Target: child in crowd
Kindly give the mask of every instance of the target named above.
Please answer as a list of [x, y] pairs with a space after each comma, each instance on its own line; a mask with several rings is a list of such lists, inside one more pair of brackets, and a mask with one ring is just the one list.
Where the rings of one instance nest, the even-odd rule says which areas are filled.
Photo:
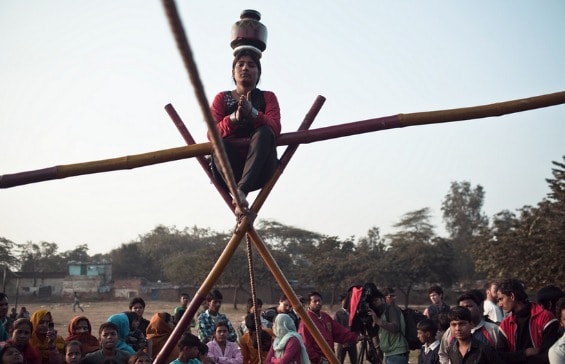
[[210, 357], [208, 355], [209, 350], [207, 345], [201, 342], [199, 344], [199, 354], [198, 358], [201, 363], [204, 364], [215, 364], [214, 360]]
[[179, 341], [177, 346], [178, 346], [180, 352], [178, 358], [169, 364], [188, 364], [186, 363], [195, 364], [200, 364], [198, 357], [200, 353], [199, 349], [200, 341], [198, 337], [194, 335], [189, 333], [185, 333]]
[[218, 364], [243, 364], [243, 357], [236, 343], [228, 341], [229, 330], [227, 322], [223, 321], [218, 321], [214, 327], [214, 336], [213, 340], [208, 342], [207, 345], [209, 349], [208, 356], [212, 358]]
[[68, 343], [72, 341], [79, 341], [82, 345], [82, 351], [83, 355], [93, 352], [100, 349], [100, 345], [99, 341], [96, 337], [92, 335], [92, 330], [90, 322], [86, 317], [82, 316], [75, 316], [69, 323], [68, 328], [69, 336], [65, 337], [65, 342]]
[[136, 312], [130, 311], [124, 313], [128, 316], [129, 324], [129, 332], [125, 340], [126, 344], [132, 347], [135, 352], [141, 351], [145, 349], [147, 345], [146, 340], [145, 333], [140, 330], [141, 318]]
[[80, 364], [98, 364], [106, 362], [108, 360], [113, 360], [118, 363], [123, 364], [127, 364], [130, 356], [129, 352], [119, 350], [117, 344], [119, 341], [119, 332], [120, 328], [114, 322], [105, 322], [100, 326], [99, 333], [99, 340], [102, 348], [86, 355]]
[[0, 363], [5, 364], [23, 364], [24, 362], [24, 358], [22, 354], [16, 347], [11, 344], [6, 344], [2, 349], [0, 352]]
[[125, 313], [115, 314], [110, 316], [107, 321], [112, 323], [116, 325], [118, 329], [117, 331], [118, 337], [117, 343], [116, 345], [116, 349], [124, 351], [131, 355], [135, 354], [135, 350], [128, 344], [126, 343], [126, 339], [130, 331], [130, 325], [128, 315]]
[[83, 351], [81, 342], [74, 340], [66, 342], [65, 349], [65, 364], [78, 364], [81, 362], [83, 355]]
[[152, 363], [152, 359], [147, 353], [143, 352], [138, 352], [130, 357], [128, 363], [129, 364], [150, 364]]
[[6, 341], [5, 345], [11, 345], [17, 348], [22, 354], [26, 364], [41, 364], [41, 354], [37, 348], [33, 347], [29, 341], [33, 330], [33, 325], [29, 319], [21, 318], [13, 322], [12, 327], [11, 338]]
[[457, 306], [450, 310], [448, 315], [450, 324], [451, 335], [457, 340], [448, 348], [448, 355], [451, 364], [473, 363], [478, 364], [504, 364], [504, 362], [497, 354], [495, 350], [492, 346], [480, 342], [472, 337], [471, 330], [474, 326], [471, 316], [470, 310], [465, 307]]
[[[248, 330], [243, 336], [241, 336], [239, 342], [244, 364], [259, 364], [259, 353], [257, 339], [255, 317], [254, 313], [249, 313], [245, 318], [245, 325]], [[260, 327], [261, 333], [261, 354], [262, 362], [264, 362], [270, 348], [274, 334], [272, 330]]]
[[419, 364], [439, 364], [439, 350], [440, 342], [436, 337], [438, 329], [436, 324], [432, 320], [428, 319], [424, 319], [417, 324], [417, 333], [419, 341], [423, 344], [420, 353], [418, 361]]

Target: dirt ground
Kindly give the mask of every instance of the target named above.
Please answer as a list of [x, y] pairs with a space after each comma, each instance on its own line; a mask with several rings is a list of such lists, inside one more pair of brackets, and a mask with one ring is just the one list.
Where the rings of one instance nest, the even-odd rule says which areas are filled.
[[[81, 307], [85, 310], [82, 313], [78, 307], [73, 313], [73, 302], [46, 303], [32, 302], [18, 304], [18, 311], [21, 306], [25, 306], [30, 313], [40, 309], [46, 309], [51, 312], [56, 329], [61, 336], [66, 337], [68, 334], [68, 324], [73, 317], [80, 315], [86, 316], [91, 322], [93, 329], [93, 334], [97, 336], [99, 326], [108, 319], [111, 315], [129, 310], [129, 301], [103, 301], [99, 302], [95, 301], [81, 301]], [[178, 304], [177, 302], [165, 301], [152, 301], [146, 300], [146, 307], [144, 316], [148, 321], [155, 313], [164, 312], [168, 312], [172, 314], [174, 309]], [[237, 311], [228, 305], [222, 305], [221, 312], [225, 313], [234, 325], [239, 325], [245, 313], [245, 305], [239, 305]]]

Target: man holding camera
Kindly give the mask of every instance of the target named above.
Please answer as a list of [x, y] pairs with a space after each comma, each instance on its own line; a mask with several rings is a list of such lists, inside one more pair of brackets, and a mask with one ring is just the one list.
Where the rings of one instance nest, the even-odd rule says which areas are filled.
[[399, 307], [394, 302], [387, 304], [385, 300], [385, 296], [379, 290], [372, 295], [371, 308], [369, 313], [373, 319], [373, 323], [379, 327], [378, 334], [380, 351], [384, 354], [384, 364], [408, 364], [409, 354], [409, 348], [408, 343], [404, 335], [405, 329], [404, 317]]

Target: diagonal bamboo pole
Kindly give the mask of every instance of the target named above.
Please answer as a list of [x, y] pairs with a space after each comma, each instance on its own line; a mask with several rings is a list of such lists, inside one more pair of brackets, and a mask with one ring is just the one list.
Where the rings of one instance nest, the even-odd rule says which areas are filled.
[[215, 283], [219, 278], [232, 257], [244, 235], [251, 225], [248, 219], [244, 218], [236, 228], [236, 230], [206, 278], [192, 299], [183, 315], [160, 352], [154, 360], [155, 364], [164, 364], [167, 357], [177, 343], [185, 332], [190, 323], [190, 321], [195, 315], [204, 300], [213, 287]]
[[[359, 121], [310, 130], [281, 134], [277, 140], [277, 145], [283, 145], [309, 143], [396, 128], [458, 121], [498, 116], [553, 106], [565, 104], [565, 91], [492, 104], [457, 109], [401, 114]], [[11, 174], [0, 175], [0, 188], [9, 188], [27, 184], [88, 174], [130, 169], [189, 158], [212, 153], [212, 146], [210, 142], [193, 145], [110, 159], [81, 163], [57, 166], [41, 169]], [[246, 140], [241, 140], [237, 143], [245, 144]]]
[[163, 5], [180, 54], [194, 89], [195, 94], [207, 125], [213, 148], [216, 162], [218, 162], [223, 177], [235, 203], [241, 209], [243, 202], [241, 197], [237, 192], [237, 186], [221, 136], [217, 127], [217, 124], [213, 117], [204, 91], [204, 87], [199, 75], [198, 69], [194, 60], [191, 48], [174, 0], [162, 0]]
[[[281, 285], [285, 294], [290, 300], [318, 344], [326, 356], [331, 359], [332, 364], [337, 364], [338, 360], [335, 354], [305, 311], [292, 288], [284, 275], [278, 266], [266, 261], [266, 263], [277, 281], [284, 280]], [[291, 158], [297, 149], [299, 145], [289, 145], [283, 154], [280, 160], [279, 166], [273, 176], [264, 188], [260, 191], [259, 195], [250, 209], [257, 213], [270, 192], [288, 164]], [[318, 96], [308, 113], [306, 115], [298, 130], [305, 130], [309, 128], [322, 106], [325, 100], [322, 96]], [[177, 127], [187, 142], [190, 143], [193, 139], [180, 118], [171, 106], [168, 111]], [[178, 325], [184, 331], [194, 316], [189, 316], [188, 308]], [[249, 235], [256, 245], [262, 244], [261, 249], [268, 252], [266, 245], [259, 239], [254, 238], [257, 234]], [[168, 355], [164, 347], [161, 352], [163, 357]], [[216, 186], [220, 194], [226, 194], [224, 190]], [[208, 169], [205, 164], [201, 164], [208, 174]], [[226, 202], [231, 209], [231, 204], [228, 199]], [[202, 301], [195, 304], [198, 308]], [[274, 261], [270, 253], [266, 253], [271, 257], [271, 261]]]
[[[175, 109], [170, 103], [165, 106], [166, 113], [167, 112], [180, 133], [183, 138], [188, 145], [195, 145], [196, 141], [195, 140], [187, 128]], [[197, 160], [201, 166], [208, 176], [210, 180], [213, 184], [224, 200], [231, 210], [234, 211], [234, 207], [231, 202], [231, 199], [228, 193], [222, 188], [220, 186], [216, 180], [214, 179], [205, 157], [201, 155], [196, 157]]]

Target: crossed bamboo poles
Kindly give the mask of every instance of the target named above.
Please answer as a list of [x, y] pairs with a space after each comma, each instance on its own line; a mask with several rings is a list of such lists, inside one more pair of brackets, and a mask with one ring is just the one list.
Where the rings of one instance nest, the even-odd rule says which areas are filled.
[[[123, 157], [69, 165], [64, 165], [13, 174], [0, 175], [0, 188], [8, 188], [26, 184], [87, 174], [135, 168], [187, 158], [196, 157], [204, 169], [209, 173], [204, 156], [213, 152], [218, 156], [219, 164], [236, 204], [241, 207], [241, 202], [235, 190], [235, 181], [220, 137], [210, 111], [186, 35], [173, 0], [162, 0], [172, 30], [212, 137], [212, 143], [196, 143], [171, 105], [166, 106], [167, 111], [189, 146]], [[498, 116], [561, 104], [565, 104], [565, 91], [523, 99], [465, 108], [405, 114], [366, 120], [313, 130], [308, 130], [325, 99], [319, 96], [306, 116], [298, 131], [294, 133], [282, 134], [277, 141], [277, 145], [289, 145], [281, 158], [279, 167], [269, 182], [260, 192], [250, 209], [254, 215], [259, 211], [299, 144], [312, 142], [401, 127], [448, 122]], [[310, 318], [263, 241], [254, 229], [248, 216], [243, 217], [221, 255], [189, 305], [185, 313], [161, 351], [155, 359], [155, 363], [163, 363], [171, 350], [185, 330], [235, 252], [244, 235], [252, 241], [263, 260], [324, 353], [332, 364], [338, 364], [337, 358]], [[213, 178], [211, 178], [227, 205], [233, 210], [231, 197], [216, 184]], [[240, 144], [247, 143], [241, 139]]]
[[[299, 145], [289, 145], [283, 155], [276, 171], [267, 184], [260, 192], [250, 209], [239, 219], [236, 230], [221, 255], [203, 283], [157, 357], [154, 362], [158, 364], [164, 363], [170, 352], [189, 326], [190, 322], [228, 263], [245, 234], [251, 239], [281, 288], [326, 356], [332, 364], [338, 364], [339, 361], [299, 301], [294, 291], [264, 243], [252, 226], [252, 215], [256, 215]], [[236, 207], [242, 210], [242, 201], [237, 191], [237, 186], [222, 139], [210, 110], [201, 80], [192, 53], [190, 46], [174, 1], [170, 0], [163, 0], [163, 4], [180, 53], [194, 88], [195, 93], [208, 126], [208, 134], [212, 141], [213, 150]], [[298, 130], [308, 129], [323, 104], [323, 98], [318, 99]], [[193, 139], [181, 120], [174, 118], [175, 123], [187, 143], [191, 144]], [[229, 207], [234, 209], [226, 192], [221, 189], [213, 177], [211, 179]], [[200, 156], [199, 161], [204, 169], [208, 170], [204, 159]], [[259, 317], [255, 316], [258, 338], [259, 336]], [[253, 279], [251, 261], [250, 259], [250, 278]], [[169, 109], [170, 116], [173, 110], [171, 105]], [[254, 305], [257, 299], [253, 294]], [[263, 361], [259, 355], [260, 363]]]

